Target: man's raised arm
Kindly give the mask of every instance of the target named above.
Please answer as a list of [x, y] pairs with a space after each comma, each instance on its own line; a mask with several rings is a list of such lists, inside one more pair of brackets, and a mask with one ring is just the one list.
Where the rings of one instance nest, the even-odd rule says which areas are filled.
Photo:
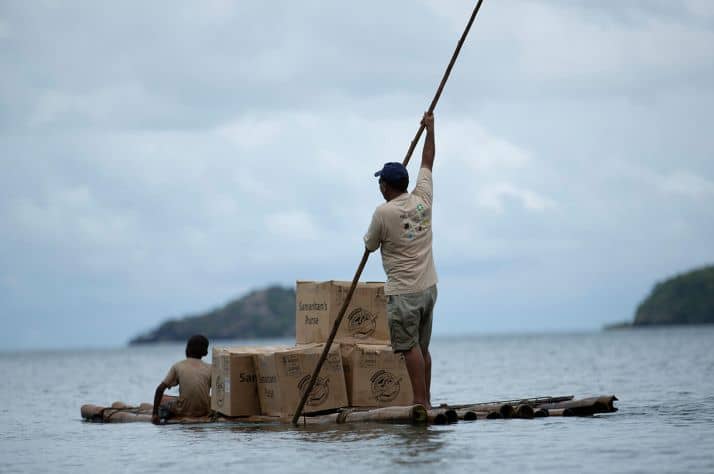
[[425, 126], [426, 132], [426, 136], [422, 156], [421, 167], [432, 170], [435, 156], [434, 118], [433, 113], [425, 112], [421, 123]]

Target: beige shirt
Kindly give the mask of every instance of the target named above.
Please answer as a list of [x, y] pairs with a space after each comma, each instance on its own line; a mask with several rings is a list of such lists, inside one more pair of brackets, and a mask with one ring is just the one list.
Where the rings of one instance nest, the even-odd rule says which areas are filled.
[[433, 196], [432, 173], [426, 168], [420, 168], [416, 185], [412, 193], [405, 193], [377, 207], [373, 215], [370, 226], [364, 238], [365, 246], [371, 252], [381, 246], [382, 263], [386, 274], [385, 295], [392, 295], [412, 293], [424, 290], [436, 284], [437, 280], [432, 253], [432, 204]]
[[175, 363], [170, 369], [163, 382], [168, 388], [179, 385], [179, 395], [177, 403], [177, 410], [178, 414], [186, 416], [203, 416], [210, 413], [210, 404], [211, 366], [199, 359], [193, 358], [185, 358], [187, 359]]

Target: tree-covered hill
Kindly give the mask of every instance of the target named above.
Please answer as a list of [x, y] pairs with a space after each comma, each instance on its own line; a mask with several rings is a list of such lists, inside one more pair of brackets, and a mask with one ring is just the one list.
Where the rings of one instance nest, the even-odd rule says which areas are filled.
[[638, 307], [635, 315], [634, 326], [665, 325], [696, 324], [714, 324], [714, 266], [709, 266], [685, 273], [656, 284], [651, 293]]
[[201, 333], [210, 339], [238, 339], [295, 336], [295, 289], [274, 286], [262, 290], [254, 291], [243, 297], [232, 301], [220, 308], [201, 314], [166, 321], [157, 328], [131, 340], [130, 344], [176, 341], [184, 341], [193, 334]]

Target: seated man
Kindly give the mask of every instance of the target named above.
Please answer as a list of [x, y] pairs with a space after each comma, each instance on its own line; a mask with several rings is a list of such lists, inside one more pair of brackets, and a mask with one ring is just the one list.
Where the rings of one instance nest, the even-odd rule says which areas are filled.
[[[198, 417], [208, 415], [210, 411], [211, 366], [200, 359], [207, 355], [209, 342], [204, 335], [194, 335], [188, 339], [186, 347], [186, 359], [178, 362], [173, 365], [164, 379], [158, 386], [155, 393], [152, 416], [152, 423], [159, 424], [163, 419], [178, 416]], [[165, 390], [179, 384], [179, 397], [163, 397]]]

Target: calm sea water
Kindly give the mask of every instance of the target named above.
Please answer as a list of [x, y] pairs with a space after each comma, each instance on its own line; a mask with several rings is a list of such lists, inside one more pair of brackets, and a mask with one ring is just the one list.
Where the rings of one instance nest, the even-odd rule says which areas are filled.
[[434, 360], [433, 400], [460, 403], [546, 395], [618, 395], [620, 412], [588, 418], [557, 418], [463, 422], [454, 425], [421, 427], [382, 425], [360, 425], [299, 428], [275, 425], [249, 425], [155, 426], [145, 423], [100, 425], [81, 422], [79, 408], [84, 403], [108, 404], [117, 399], [132, 403], [151, 400], [153, 391], [171, 364], [183, 356], [183, 345], [84, 351], [2, 353], [0, 361], [0, 472], [124, 472], [187, 471], [280, 473], [285, 472], [479, 472], [517, 473], [530, 472], [714, 472], [714, 326], [579, 334], [478, 336], [434, 339], [432, 351]]

